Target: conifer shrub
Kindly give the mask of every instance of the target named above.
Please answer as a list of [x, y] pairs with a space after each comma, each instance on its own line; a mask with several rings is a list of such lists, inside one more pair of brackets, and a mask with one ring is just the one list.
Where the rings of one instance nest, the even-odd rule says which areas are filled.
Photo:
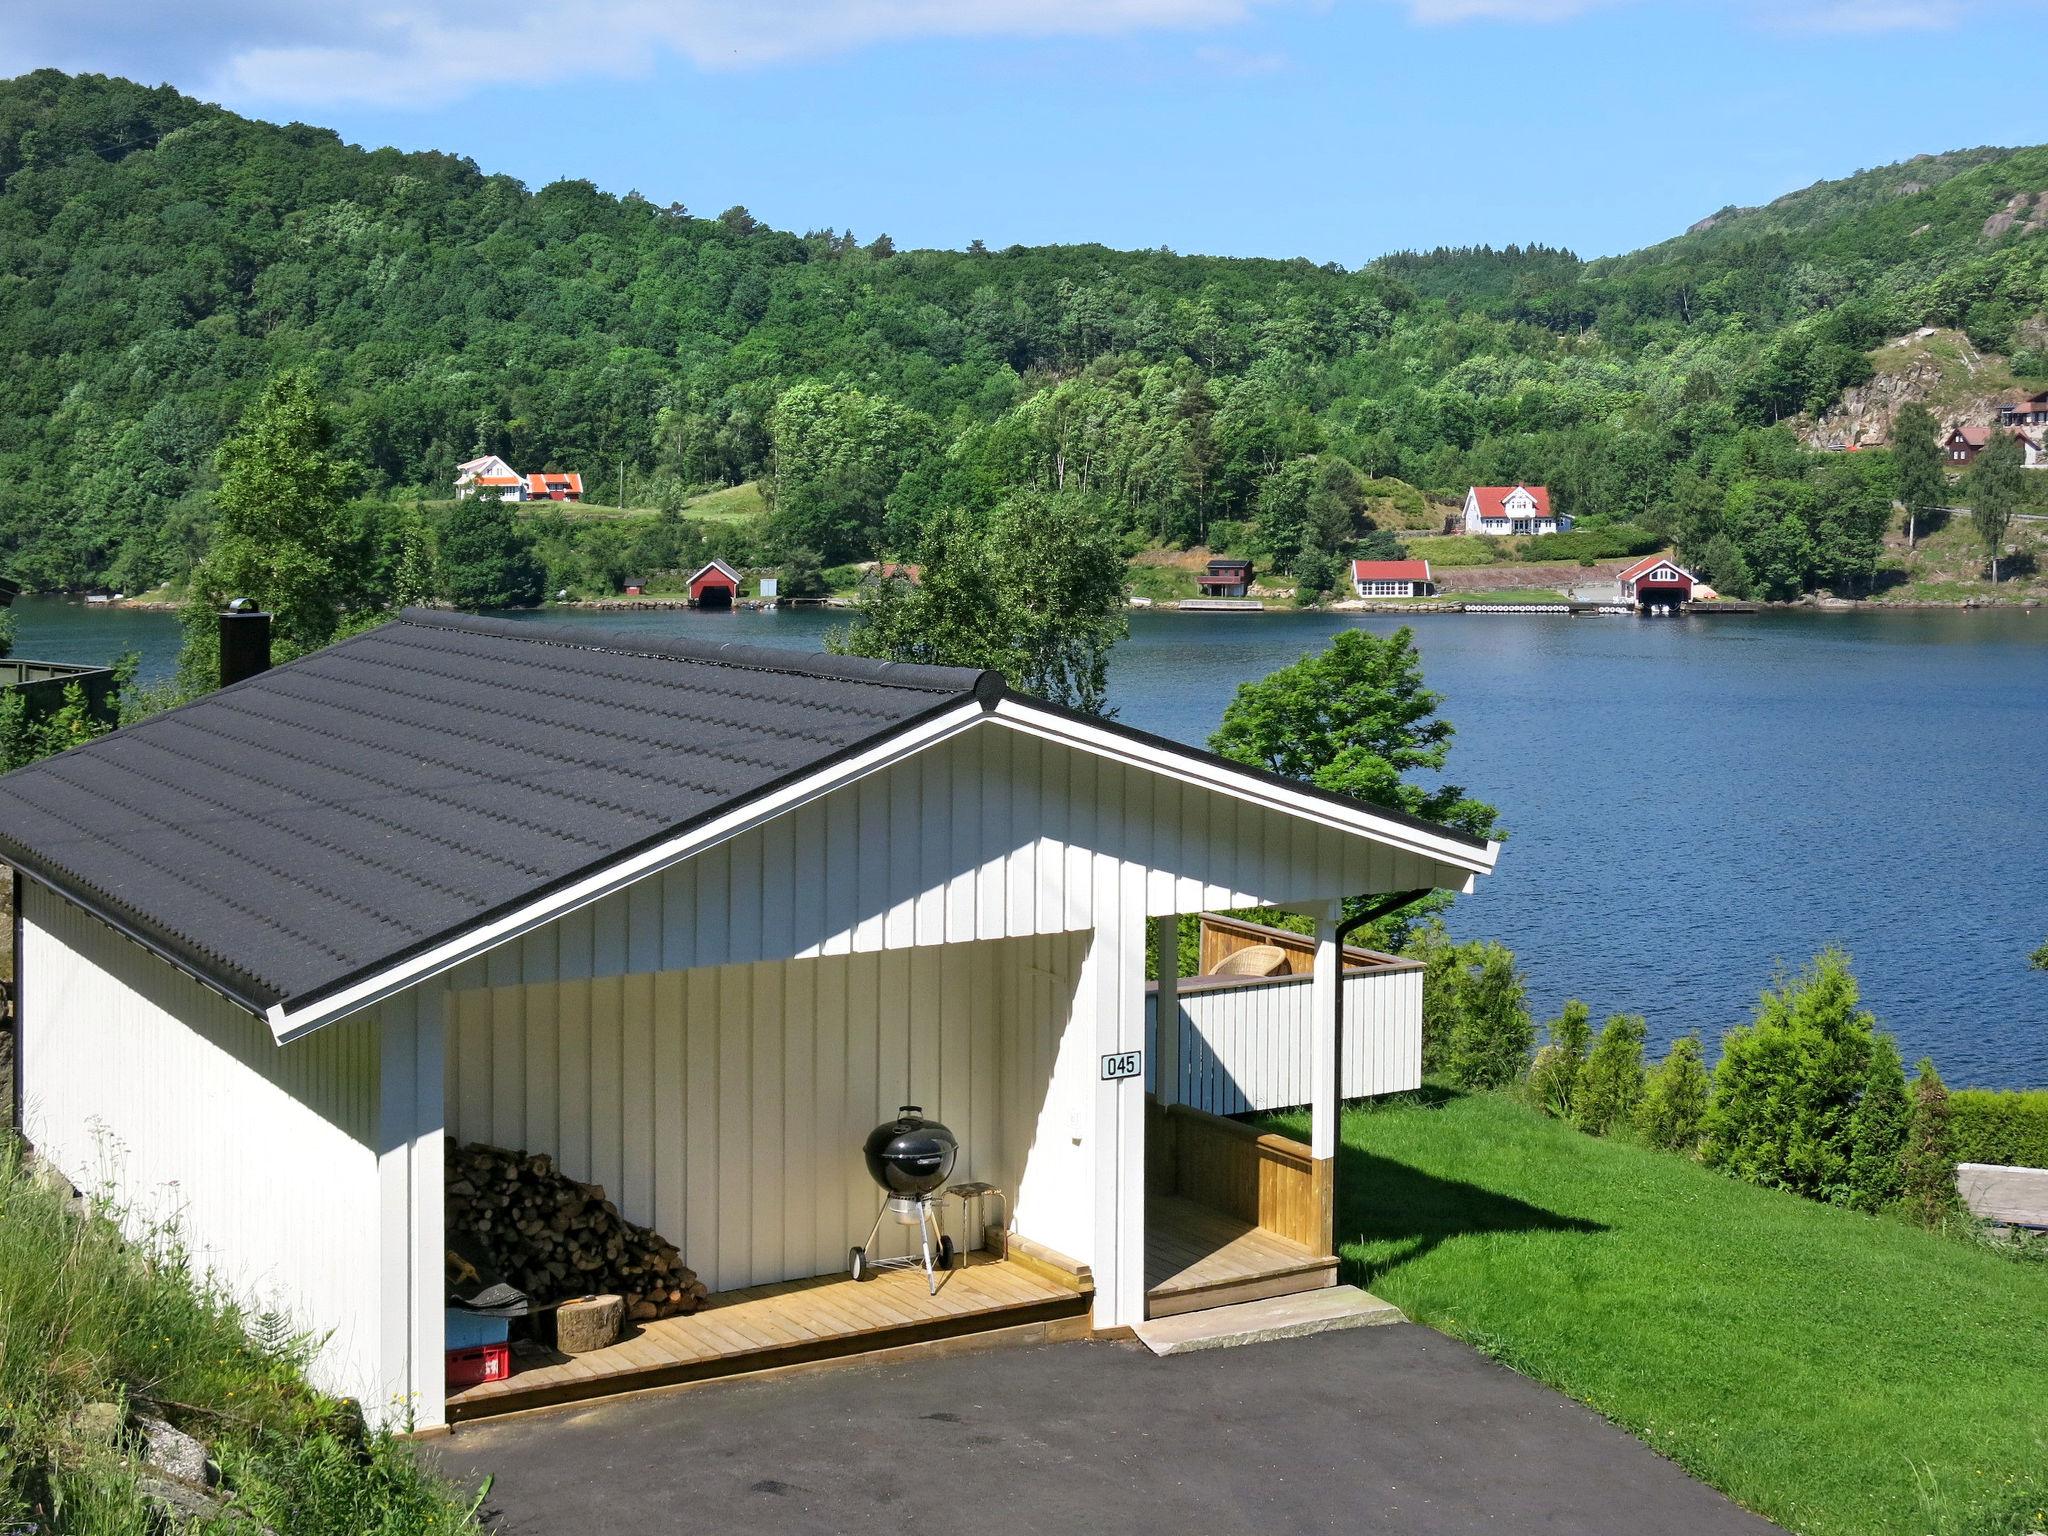
[[1900, 1158], [1913, 1112], [1903, 1065], [1891, 1036], [1880, 1034], [1874, 1039], [1863, 1093], [1851, 1118], [1851, 1155], [1848, 1204], [1866, 1211], [1879, 1211], [1893, 1204], [1900, 1196]]
[[1604, 1135], [1630, 1124], [1644, 1093], [1644, 1047], [1647, 1031], [1646, 1021], [1639, 1015], [1615, 1014], [1608, 1018], [1580, 1073], [1574, 1119], [1580, 1128], [1593, 1135]]
[[1530, 1100], [1553, 1117], [1571, 1119], [1591, 1039], [1590, 1009], [1582, 1000], [1568, 1000], [1559, 1018], [1546, 1023], [1547, 1043], [1538, 1051], [1529, 1070]]
[[1949, 1095], [1931, 1059], [1923, 1058], [1918, 1065], [1912, 1089], [1912, 1114], [1900, 1157], [1899, 1175], [1903, 1208], [1910, 1218], [1929, 1228], [1939, 1227], [1961, 1209], [1955, 1178], [1956, 1160], [1951, 1136]]
[[1456, 1006], [1449, 1037], [1448, 1075], [1462, 1088], [1498, 1089], [1519, 1081], [1527, 1069], [1534, 1044], [1534, 1024], [1526, 1005], [1526, 988], [1512, 952], [1496, 940], [1461, 946], [1456, 979]]
[[1648, 1073], [1634, 1119], [1638, 1135], [1648, 1144], [1666, 1150], [1691, 1154], [1698, 1147], [1710, 1101], [1711, 1079], [1704, 1060], [1703, 1044], [1697, 1033], [1688, 1033], [1673, 1042], [1664, 1060]]
[[1714, 1079], [1704, 1150], [1708, 1162], [1748, 1181], [1836, 1203], [1846, 1203], [1851, 1192], [1852, 1120], [1867, 1078], [1875, 1028], [1873, 1015], [1858, 1007], [1859, 993], [1846, 952], [1830, 947], [1805, 969], [1762, 994], [1754, 1022], [1729, 1031]]

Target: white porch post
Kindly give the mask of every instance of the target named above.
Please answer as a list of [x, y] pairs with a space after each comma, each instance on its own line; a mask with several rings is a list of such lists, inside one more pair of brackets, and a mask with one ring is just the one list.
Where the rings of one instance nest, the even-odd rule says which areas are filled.
[[429, 983], [384, 1002], [379, 1018], [378, 1221], [378, 1375], [382, 1393], [362, 1405], [374, 1423], [434, 1427], [445, 1423], [445, 1243], [443, 1197], [444, 1162], [445, 988]]
[[1102, 885], [1119, 893], [1115, 901], [1097, 901], [1113, 915], [1097, 926], [1084, 967], [1082, 986], [1093, 1009], [1096, 1058], [1087, 1064], [1095, 1089], [1093, 1160], [1095, 1191], [1095, 1242], [1091, 1262], [1096, 1284], [1094, 1320], [1096, 1328], [1127, 1327], [1145, 1318], [1145, 1159], [1146, 1091], [1143, 1073], [1114, 1079], [1103, 1077], [1104, 1058], [1142, 1052], [1145, 1045], [1145, 925], [1141, 866], [1110, 864]]
[[1180, 1026], [1177, 990], [1178, 974], [1178, 915], [1165, 915], [1153, 919], [1154, 947], [1157, 951], [1159, 972], [1155, 994], [1154, 1097], [1162, 1107], [1181, 1102]]
[[1336, 1025], [1341, 969], [1336, 930], [1341, 917], [1341, 905], [1332, 904], [1314, 912], [1316, 948], [1313, 961], [1310, 1016], [1312, 1021], [1311, 1126], [1312, 1172], [1323, 1252], [1334, 1252], [1334, 1166], [1340, 1135], [1341, 1069]]

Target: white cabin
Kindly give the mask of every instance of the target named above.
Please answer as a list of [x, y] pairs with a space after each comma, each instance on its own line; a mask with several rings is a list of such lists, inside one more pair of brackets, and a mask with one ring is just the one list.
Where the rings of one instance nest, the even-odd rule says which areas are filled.
[[[1331, 1283], [1338, 1096], [1419, 1084], [1419, 991], [1411, 967], [1344, 982], [1349, 1022], [1339, 1055], [1337, 922], [1343, 898], [1465, 889], [1494, 866], [1497, 846], [1009, 692], [995, 674], [606, 634], [409, 610], [400, 620], [10, 775], [0, 802], [0, 853], [16, 870], [20, 1077], [27, 1134], [81, 1188], [111, 1195], [138, 1227], [172, 1216], [200, 1265], [323, 1337], [316, 1379], [414, 1425], [736, 1368], [691, 1316], [648, 1325], [634, 1344], [451, 1395], [444, 1381], [443, 1144], [451, 1138], [545, 1153], [674, 1243], [714, 1293], [789, 1281], [874, 1298], [843, 1274], [878, 1208], [859, 1148], [875, 1121], [912, 1102], [951, 1125], [961, 1145], [954, 1177], [1003, 1192], [982, 1264], [1017, 1267], [977, 1325], [970, 1267], [936, 1331], [1063, 1315], [1100, 1330], [1243, 1296], [1243, 1285], [1159, 1281], [1148, 1236], [1205, 1202], [1280, 1199], [1229, 1216], [1287, 1263], [1252, 1277], [1267, 1291]], [[1235, 1088], [1213, 1080], [1238, 1058], [1201, 1022], [1228, 1000], [1198, 1003], [1181, 1028], [1177, 977], [1146, 984], [1148, 933], [1171, 955], [1177, 914], [1264, 905], [1312, 916], [1312, 975], [1262, 993], [1292, 1021], [1294, 1048], [1245, 1055]], [[1197, 1104], [1276, 1102], [1312, 1106], [1310, 1142], [1256, 1136]], [[908, 1337], [901, 1319], [844, 1335], [847, 1349]], [[923, 1307], [924, 1277], [888, 1274], [903, 1309]]]

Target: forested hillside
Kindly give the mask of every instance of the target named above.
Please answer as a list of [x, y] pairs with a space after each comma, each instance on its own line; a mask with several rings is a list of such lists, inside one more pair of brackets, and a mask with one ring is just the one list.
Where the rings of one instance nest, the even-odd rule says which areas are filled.
[[2030, 327], [2048, 304], [2048, 149], [1968, 151], [1816, 187], [1631, 256], [1591, 264], [1546, 246], [1404, 254], [1359, 269], [1076, 247], [910, 251], [850, 233], [774, 231], [737, 207], [712, 216], [566, 180], [533, 191], [455, 156], [358, 150], [322, 128], [255, 123], [165, 89], [43, 71], [0, 85], [0, 438], [0, 569], [38, 588], [107, 583], [133, 591], [185, 576], [206, 545], [215, 448], [279, 370], [306, 368], [333, 413], [362, 495], [383, 502], [446, 499], [455, 462], [485, 449], [525, 469], [578, 468], [596, 500], [674, 506], [687, 490], [759, 480], [773, 514], [757, 535], [767, 553], [805, 549], [830, 562], [915, 550], [920, 530], [944, 507], [984, 513], [1022, 490], [1080, 499], [1135, 542], [1251, 546], [1318, 585], [1367, 527], [1377, 479], [1453, 494], [1469, 482], [1547, 481], [1563, 511], [1674, 537], [1719, 580], [1778, 596], [1867, 578], [1891, 502], [1885, 455], [1811, 455], [1782, 424], [1870, 375], [1869, 349], [1922, 323], [1957, 327], [2034, 377], [2048, 371]]

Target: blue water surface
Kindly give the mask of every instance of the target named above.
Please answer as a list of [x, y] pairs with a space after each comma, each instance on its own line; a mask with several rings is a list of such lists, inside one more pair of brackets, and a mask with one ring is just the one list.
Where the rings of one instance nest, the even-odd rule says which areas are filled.
[[[2028, 969], [2027, 955], [2048, 933], [2048, 612], [1796, 613], [1676, 620], [1426, 615], [1414, 624], [1427, 678], [1457, 729], [1449, 777], [1499, 806], [1510, 834], [1496, 874], [1456, 906], [1450, 923], [1459, 936], [1499, 936], [1519, 953], [1538, 1013], [1553, 1014], [1567, 997], [1648, 1016], [1654, 1043], [1697, 1028], [1710, 1042], [1745, 1017], [1779, 965], [1796, 966], [1830, 941], [1851, 950], [1867, 1001], [1910, 1059], [1931, 1053], [1951, 1083], [2048, 1087], [2048, 974]], [[1395, 618], [1320, 614], [1190, 615], [1139, 612], [1112, 665], [1113, 702], [1125, 722], [1189, 742], [1204, 742], [1237, 684], [1286, 664], [1348, 625], [1391, 631]], [[17, 655], [97, 662], [136, 648], [146, 677], [168, 672], [178, 640], [171, 616], [27, 599], [17, 604]], [[652, 610], [603, 616], [551, 610], [526, 617], [531, 623], [600, 622], [614, 630], [700, 635], [814, 650], [844, 617], [822, 612], [710, 614]]]

